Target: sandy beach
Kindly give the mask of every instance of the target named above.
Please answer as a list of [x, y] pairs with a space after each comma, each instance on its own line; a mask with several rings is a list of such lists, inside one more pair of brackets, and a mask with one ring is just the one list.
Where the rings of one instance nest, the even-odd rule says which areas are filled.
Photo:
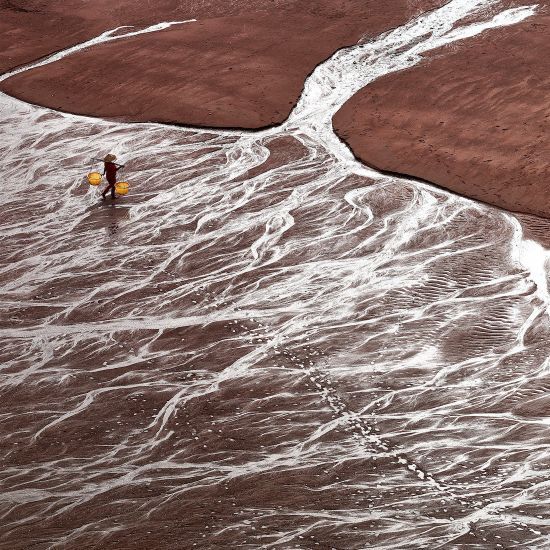
[[[244, 550], [546, 549], [550, 535], [549, 320], [549, 222], [542, 192], [544, 129], [533, 135], [544, 108], [542, 89], [525, 78], [543, 61], [525, 44], [519, 48], [526, 61], [507, 71], [498, 64], [499, 39], [512, 48], [527, 36], [545, 48], [537, 9], [479, 0], [453, 0], [435, 6], [424, 2], [366, 3], [262, 3], [243, 9], [243, 3], [158, 2], [150, 13], [133, 9], [144, 2], [69, 2], [63, 14], [50, 2], [11, 2], [3, 20], [15, 35], [51, 22], [72, 32], [46, 32], [7, 50], [6, 64], [37, 63], [2, 75], [0, 134], [4, 200], [0, 219], [0, 550]], [[114, 153], [130, 192], [113, 200], [87, 182], [87, 173], [104, 170], [100, 159]], [[107, 58], [119, 69], [103, 87]], [[488, 129], [511, 123], [498, 141]], [[417, 171], [425, 181], [386, 171]], [[106, 34], [111, 25], [138, 25]], [[529, 146], [531, 161], [518, 162]], [[444, 149], [454, 155], [438, 163]], [[59, 48], [55, 58], [41, 58]]]
[[547, 62], [549, 44], [547, 34], [550, 20], [546, 3], [540, 3], [535, 17], [513, 27], [491, 31], [426, 55], [424, 61], [414, 67], [382, 78], [357, 93], [334, 117], [335, 130], [364, 162], [379, 169], [415, 176], [445, 187], [460, 194], [515, 212], [522, 212], [544, 217], [550, 217], [550, 195], [547, 190], [550, 173], [548, 154], [550, 146], [550, 108], [547, 101], [550, 88], [550, 69]]
[[[207, 2], [159, 2], [144, 11], [137, 0], [126, 1], [116, 10], [104, 0], [85, 6], [74, 1], [75, 10], [59, 10], [52, 1], [48, 4], [62, 24], [82, 30], [65, 35], [40, 27], [43, 18], [7, 11], [10, 18], [19, 18], [23, 35], [44, 37], [37, 41], [9, 43], [3, 66], [10, 68], [54, 50], [80, 42], [120, 25], [146, 26], [162, 21], [182, 21], [197, 19], [193, 23], [177, 25], [154, 35], [148, 34], [100, 45], [77, 53], [60, 61], [14, 77], [2, 84], [1, 90], [25, 101], [67, 112], [128, 121], [154, 122], [217, 127], [258, 128], [284, 122], [298, 100], [306, 78], [317, 65], [339, 48], [357, 43], [362, 37], [375, 36], [404, 23], [421, 12], [443, 4], [443, 0], [425, 0], [413, 2], [394, 0], [381, 4], [373, 0], [317, 1], [304, 6], [303, 2], [262, 0], [249, 3]], [[67, 12], [73, 15], [63, 20]], [[77, 14], [79, 23], [73, 21]]]

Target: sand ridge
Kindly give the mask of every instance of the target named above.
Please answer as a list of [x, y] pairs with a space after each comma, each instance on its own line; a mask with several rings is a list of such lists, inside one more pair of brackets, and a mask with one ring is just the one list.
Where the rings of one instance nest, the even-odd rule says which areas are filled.
[[[263, 0], [250, 3], [192, 2], [182, 8], [180, 2], [163, 1], [145, 13], [137, 10], [138, 2], [127, 0], [115, 11], [104, 1], [83, 12], [76, 7], [66, 11], [88, 23], [84, 31], [77, 33], [81, 41], [118, 25], [148, 25], [162, 21], [198, 19], [194, 24], [96, 47], [76, 54], [59, 62], [11, 78], [2, 85], [1, 90], [28, 102], [74, 113], [128, 121], [148, 121], [216, 127], [260, 128], [284, 121], [298, 99], [307, 75], [320, 63], [341, 47], [355, 44], [363, 35], [375, 36], [404, 23], [419, 13], [443, 4], [443, 0], [427, 0], [412, 3], [401, 0], [386, 2], [348, 0], [337, 2], [322, 0], [306, 4], [295, 1], [270, 2]], [[34, 19], [27, 14], [18, 18], [26, 34], [41, 35], [43, 29], [33, 30]], [[37, 46], [34, 52], [57, 48], [61, 39], [56, 34], [42, 50]], [[29, 58], [26, 52], [12, 53], [11, 63]], [[65, 38], [68, 45], [73, 43], [75, 32], [71, 31]]]
[[548, 2], [538, 6], [536, 15], [515, 26], [499, 28], [428, 54], [424, 62], [411, 68], [383, 77], [361, 90], [342, 107], [333, 120], [335, 130], [361, 160], [378, 169], [415, 176], [433, 182], [466, 196], [516, 212], [523, 212], [545, 217], [550, 217], [550, 197], [547, 191], [550, 169], [548, 165], [550, 109], [548, 102], [550, 83], [548, 28], [550, 21]]

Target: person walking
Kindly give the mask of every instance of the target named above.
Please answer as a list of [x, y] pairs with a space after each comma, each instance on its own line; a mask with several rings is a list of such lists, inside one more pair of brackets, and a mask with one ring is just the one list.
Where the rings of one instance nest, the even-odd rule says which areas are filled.
[[103, 175], [106, 175], [106, 177], [108, 184], [107, 188], [102, 192], [102, 198], [105, 199], [108, 192], [111, 191], [111, 197], [113, 200], [117, 197], [115, 195], [116, 175], [117, 171], [122, 167], [113, 162], [118, 158], [112, 154], [108, 154], [103, 158], [104, 164], [104, 168]]

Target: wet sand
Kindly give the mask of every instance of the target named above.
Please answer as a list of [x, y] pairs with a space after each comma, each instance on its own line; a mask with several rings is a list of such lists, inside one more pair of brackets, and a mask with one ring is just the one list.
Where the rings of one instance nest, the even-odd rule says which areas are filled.
[[[426, 548], [445, 543], [450, 548], [543, 547], [549, 521], [544, 486], [548, 473], [548, 428], [544, 421], [548, 324], [543, 299], [515, 251], [524, 245], [512, 218], [490, 208], [403, 181], [354, 174], [333, 154], [299, 131], [253, 137], [77, 120], [16, 104], [7, 105], [14, 118], [4, 121], [22, 152], [6, 155], [10, 190], [0, 218], [4, 259], [0, 265], [2, 292], [2, 400], [1, 545], [12, 550], [102, 548], [106, 549], [241, 548], [307, 549]], [[130, 195], [116, 201], [99, 202], [98, 192], [85, 184], [78, 164], [86, 161], [89, 147], [106, 146], [118, 152], [132, 174]], [[67, 168], [59, 179], [47, 168], [59, 162]], [[23, 170], [33, 176], [18, 182], [15, 176]], [[162, 147], [162, 162], [151, 153]]]
[[550, 195], [547, 190], [550, 173], [548, 154], [550, 147], [550, 67], [547, 60], [550, 55], [548, 36], [550, 21], [548, 6], [543, 1], [536, 16], [516, 26], [497, 29], [431, 53], [417, 66], [383, 77], [357, 93], [334, 117], [334, 127], [339, 136], [346, 141], [361, 160], [380, 169], [420, 177], [469, 197], [513, 211], [550, 218]]
[[144, 35], [88, 49], [61, 61], [14, 77], [1, 85], [1, 90], [30, 103], [48, 106], [57, 110], [130, 121], [149, 121], [220, 127], [259, 128], [284, 121], [297, 101], [307, 75], [322, 61], [340, 47], [354, 44], [363, 36], [374, 36], [408, 21], [412, 16], [442, 4], [441, 0], [427, 0], [416, 2], [393, 0], [382, 5], [375, 1], [350, 0], [336, 3], [325, 0], [305, 5], [300, 2], [259, 2], [236, 5], [221, 2], [214, 8], [190, 5], [186, 9], [168, 10], [161, 5], [137, 18], [135, 7], [124, 21], [123, 10], [116, 11], [116, 17], [107, 17], [104, 10], [89, 7], [84, 16], [93, 22], [89, 30], [81, 34], [88, 37], [121, 24], [149, 24], [160, 21], [175, 21], [196, 18], [197, 22], [176, 26], [153, 35]]
[[[368, 80], [396, 69], [393, 49], [403, 50], [402, 64], [415, 43], [427, 50], [452, 39], [451, 28], [474, 8], [474, 2], [459, 0], [426, 18], [370, 43], [339, 52], [309, 76], [299, 102], [286, 125], [259, 132], [209, 130], [111, 122], [60, 114], [1, 95], [0, 144], [6, 200], [0, 212], [0, 361], [0, 461], [0, 547], [12, 550], [237, 548], [287, 550], [448, 549], [546, 548], [550, 529], [547, 484], [550, 468], [548, 411], [548, 290], [544, 259], [549, 254], [525, 238], [516, 216], [417, 182], [385, 176], [354, 161], [332, 131], [331, 114]], [[91, 150], [96, 156], [112, 150], [125, 165], [131, 188], [127, 197], [103, 203], [85, 180]], [[423, 38], [436, 20], [441, 25], [438, 41]]]
[[249, 11], [260, 11], [266, 9], [279, 9], [292, 3], [278, 0], [258, 0], [246, 4], [213, 0], [188, 0], [184, 2], [177, 0], [161, 0], [145, 3], [140, 0], [120, 0], [115, 3], [108, 0], [96, 0], [92, 2], [82, 2], [78, 0], [65, 0], [62, 4], [51, 0], [12, 0], [0, 4], [0, 67], [2, 72], [86, 40], [111, 28], [123, 25], [145, 26], [163, 21], [179, 20], [200, 17], [238, 16]]

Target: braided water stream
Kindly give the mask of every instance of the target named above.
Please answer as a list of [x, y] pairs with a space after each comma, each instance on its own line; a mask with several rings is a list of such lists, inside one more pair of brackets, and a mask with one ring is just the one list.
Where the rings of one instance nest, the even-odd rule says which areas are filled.
[[[331, 117], [349, 97], [378, 77], [417, 64], [425, 52], [532, 16], [535, 5], [495, 13], [499, 2], [455, 0], [373, 40], [338, 51], [311, 74], [292, 116], [281, 126], [256, 132], [117, 123], [56, 112], [0, 95], [4, 204], [0, 217], [1, 397], [0, 548], [278, 548], [285, 549], [326, 548], [546, 548], [550, 527], [548, 512], [549, 436], [546, 395], [549, 389], [547, 250], [523, 238], [520, 223], [510, 214], [405, 178], [387, 177], [360, 164], [332, 131]], [[127, 166], [133, 192], [117, 202], [105, 204], [81, 181], [92, 151], [113, 151]], [[119, 29], [6, 74], [0, 80], [110, 40], [190, 22], [163, 23], [138, 31]], [[460, 23], [475, 14], [478, 22]]]

